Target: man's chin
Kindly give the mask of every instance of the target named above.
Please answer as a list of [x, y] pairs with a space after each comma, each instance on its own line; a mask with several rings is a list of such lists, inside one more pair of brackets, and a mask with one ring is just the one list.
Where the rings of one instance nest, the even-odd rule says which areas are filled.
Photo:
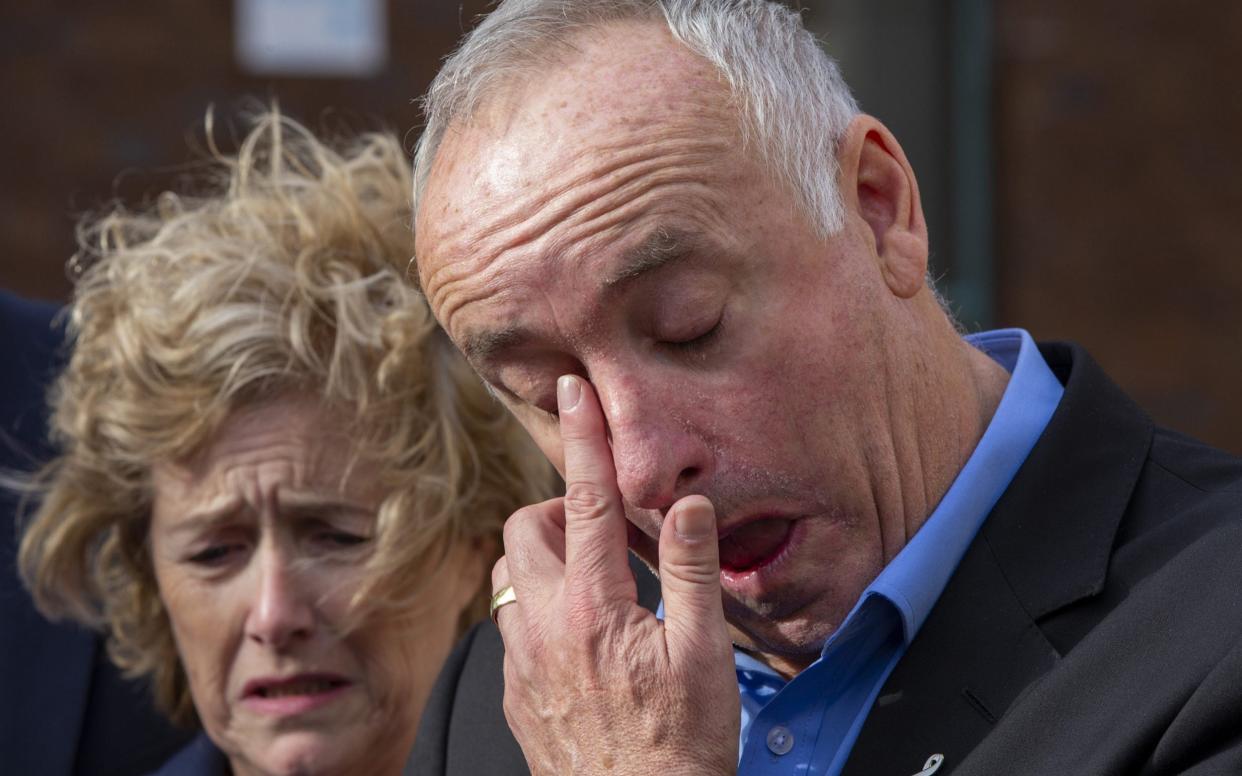
[[735, 645], [769, 662], [775, 661], [804, 667], [818, 659], [826, 642], [835, 630], [835, 625], [825, 625], [824, 620], [804, 613], [776, 616], [742, 606], [726, 599], [726, 618]]

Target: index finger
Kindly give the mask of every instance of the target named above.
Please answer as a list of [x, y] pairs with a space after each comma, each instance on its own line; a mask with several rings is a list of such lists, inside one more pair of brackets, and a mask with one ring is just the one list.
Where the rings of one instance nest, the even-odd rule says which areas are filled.
[[568, 585], [612, 599], [621, 596], [636, 601], [636, 587], [628, 565], [626, 520], [610, 445], [607, 440], [605, 418], [598, 398], [589, 382], [573, 374], [558, 378], [557, 392], [566, 484], [565, 508], [565, 574]]

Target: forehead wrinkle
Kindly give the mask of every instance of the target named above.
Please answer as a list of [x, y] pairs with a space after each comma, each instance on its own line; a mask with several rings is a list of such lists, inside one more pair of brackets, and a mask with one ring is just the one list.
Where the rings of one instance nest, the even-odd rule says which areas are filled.
[[[613, 164], [591, 170], [554, 190], [532, 217], [518, 202], [499, 218], [514, 222], [509, 230], [492, 224], [478, 237], [445, 251], [461, 257], [434, 267], [424, 284], [434, 308], [449, 329], [453, 315], [464, 306], [503, 289], [497, 268], [501, 258], [530, 247], [538, 254], [538, 242], [558, 228], [569, 231], [548, 244], [537, 261], [549, 267], [566, 262], [570, 246], [581, 243], [606, 230], [631, 222], [650, 196], [666, 188], [692, 185], [703, 201], [711, 201], [714, 190], [703, 183], [711, 174], [698, 172], [699, 165], [706, 167], [719, 151], [713, 143], [689, 142], [690, 149], [679, 153], [645, 153], [631, 149], [614, 156]], [[479, 352], [496, 350], [490, 347], [481, 347]]]
[[[479, 243], [498, 241], [501, 245], [521, 246], [529, 243], [586, 205], [595, 201], [610, 190], [619, 190], [653, 170], [658, 172], [678, 166], [690, 167], [707, 166], [730, 153], [736, 131], [723, 111], [707, 105], [688, 105], [683, 102], [672, 121], [655, 122], [651, 116], [621, 116], [611, 125], [612, 133], [587, 133], [590, 140], [559, 150], [544, 162], [528, 159], [525, 181], [516, 196], [493, 196], [489, 213], [472, 214], [471, 224], [476, 229], [468, 244], [457, 250], [492, 252]], [[487, 146], [508, 133], [479, 128], [463, 135], [457, 142], [470, 149], [472, 141]], [[445, 160], [446, 174], [463, 173], [456, 158]], [[703, 124], [719, 126], [722, 132], [704, 132]], [[456, 154], [441, 154], [456, 157], [466, 152], [459, 147]], [[538, 183], [532, 187], [528, 181], [537, 178]]]
[[[714, 212], [720, 209], [716, 190], [709, 181], [718, 175], [712, 172], [711, 162], [716, 161], [724, 150], [709, 143], [698, 143], [700, 148], [677, 153], [631, 154], [605, 169], [583, 177], [589, 185], [579, 186], [575, 196], [562, 198], [563, 207], [548, 216], [559, 220], [548, 228], [549, 233], [558, 228], [564, 233], [555, 236], [548, 247], [545, 260], [550, 266], [568, 260], [572, 253], [595, 254], [593, 239], [613, 229], [631, 224], [654, 210], [687, 210], [705, 206]], [[679, 196], [669, 198], [674, 208], [662, 207], [656, 196], [668, 189], [681, 189]]]
[[[517, 198], [489, 224], [482, 225], [473, 246], [480, 255], [477, 263], [491, 263], [501, 255], [532, 246], [558, 227], [569, 229], [606, 214], [661, 187], [702, 182], [709, 176], [704, 171], [727, 150], [725, 145], [687, 138], [688, 142], [671, 149], [664, 147], [655, 152], [650, 148], [618, 147], [619, 152], [610, 152], [606, 149], [587, 149], [576, 156], [594, 156], [601, 150], [608, 152], [608, 164], [587, 165], [587, 170], [556, 185], [535, 203]], [[560, 258], [557, 247], [547, 250], [550, 262]], [[565, 166], [572, 166], [579, 158], [568, 160]]]
[[669, 189], [682, 189], [681, 195], [669, 198], [679, 206], [685, 207], [691, 191], [696, 195], [694, 199], [715, 205], [716, 193], [710, 182], [711, 174], [708, 169], [703, 169], [693, 163], [698, 160], [662, 158], [631, 169], [626, 179], [618, 182], [608, 190], [598, 195], [593, 191], [585, 192], [577, 209], [567, 215], [563, 223], [567, 229], [581, 229], [594, 222], [596, 227], [586, 230], [588, 234], [599, 231], [606, 227], [633, 220], [645, 210], [652, 210], [661, 205], [657, 195]]
[[[480, 240], [464, 237], [459, 241], [446, 240], [446, 244], [440, 252], [447, 259], [436, 264], [430, 273], [420, 279], [423, 289], [434, 311], [439, 310], [442, 305], [449, 303], [447, 297], [451, 297], [464, 281], [483, 275], [494, 262], [496, 257], [483, 250], [477, 250]], [[426, 267], [428, 262], [420, 261], [420, 270]], [[447, 317], [440, 319], [447, 324]]]
[[[602, 212], [581, 213], [583, 219], [590, 215], [591, 219], [574, 224], [572, 232], [562, 237], [559, 256], [580, 255], [587, 258], [602, 256], [597, 287], [611, 296], [628, 277], [663, 264], [698, 247], [701, 235], [720, 231], [728, 223], [715, 191], [710, 185], [695, 181], [670, 179], [644, 186], [631, 201], [615, 207], [601, 208]], [[657, 233], [675, 238], [678, 245], [649, 245]], [[661, 202], [651, 200], [666, 189], [676, 189], [678, 195]], [[631, 246], [621, 248], [618, 261], [609, 261], [615, 252], [612, 248], [623, 241]], [[625, 239], [626, 235], [635, 235], [641, 242]]]
[[433, 308], [438, 310], [437, 316], [448, 334], [456, 341], [467, 335], [461, 332], [454, 333], [453, 328], [454, 318], [465, 308], [471, 305], [492, 300], [502, 304], [516, 292], [516, 284], [503, 273], [496, 271], [496, 266], [493, 264], [471, 273], [468, 268], [453, 275], [444, 285], [436, 287], [432, 300]]
[[[433, 309], [439, 311], [439, 317], [447, 330], [450, 313], [461, 305], [456, 302], [463, 292], [458, 290], [467, 280], [478, 273], [477, 265], [483, 261], [464, 258], [456, 261], [448, 261], [437, 266], [431, 274], [423, 280], [424, 294], [428, 292], [428, 299]], [[468, 298], [461, 303], [468, 303]]]

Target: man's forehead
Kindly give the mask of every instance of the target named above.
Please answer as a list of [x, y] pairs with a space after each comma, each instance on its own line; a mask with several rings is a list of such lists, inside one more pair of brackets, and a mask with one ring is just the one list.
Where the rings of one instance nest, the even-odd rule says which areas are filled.
[[[466, 183], [475, 200], [538, 181], [532, 175], [555, 167], [575, 152], [589, 156], [614, 143], [638, 143], [650, 128], [690, 122], [700, 131], [702, 122], [723, 120], [729, 129], [736, 125], [737, 115], [728, 88], [714, 66], [674, 39], [663, 24], [639, 23], [638, 32], [621, 24], [605, 25], [584, 35], [570, 46], [575, 53], [558, 66], [503, 79], [504, 89], [484, 99], [467, 114], [456, 117], [445, 129], [428, 175], [427, 188], [436, 190], [447, 182]], [[425, 210], [426, 198], [419, 202], [419, 218], [449, 216], [456, 202]]]
[[[457, 168], [454, 181], [432, 191], [418, 223], [418, 267], [422, 285], [439, 320], [455, 335], [449, 319], [458, 308], [482, 298], [514, 291], [546, 290], [555, 282], [558, 293], [616, 286], [631, 276], [686, 252], [692, 245], [691, 230], [718, 231], [726, 204], [727, 180], [736, 173], [737, 157], [729, 153], [732, 139], [719, 133], [683, 133], [654, 144], [617, 144], [611, 148], [590, 145], [547, 165], [530, 164], [528, 160], [514, 161], [515, 168], [501, 172], [487, 159], [475, 158], [473, 172]], [[681, 228], [667, 228], [665, 224], [681, 222]]]

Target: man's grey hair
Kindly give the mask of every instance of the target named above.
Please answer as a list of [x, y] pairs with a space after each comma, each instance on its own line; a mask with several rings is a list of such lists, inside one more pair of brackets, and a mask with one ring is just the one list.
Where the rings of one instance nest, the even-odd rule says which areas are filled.
[[804, 27], [798, 13], [779, 4], [762, 0], [505, 0], [469, 34], [440, 70], [423, 102], [427, 124], [415, 150], [414, 203], [417, 209], [435, 156], [450, 123], [467, 120], [502, 89], [518, 79], [533, 77], [555, 65], [555, 53], [567, 50], [576, 34], [608, 23], [645, 20], [665, 22], [674, 37], [715, 66], [737, 105], [743, 145], [756, 151], [774, 179], [794, 192], [822, 237], [841, 230], [845, 215], [838, 186], [837, 146], [858, 108], [836, 65]]

